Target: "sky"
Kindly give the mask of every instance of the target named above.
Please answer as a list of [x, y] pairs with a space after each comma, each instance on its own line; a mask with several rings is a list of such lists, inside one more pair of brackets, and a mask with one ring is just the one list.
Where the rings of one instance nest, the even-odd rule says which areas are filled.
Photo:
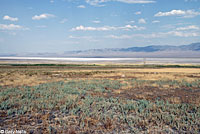
[[136, 47], [152, 45], [186, 45], [191, 43], [200, 42], [200, 0], [0, 0], [0, 54], [15, 53], [42, 53], [46, 52], [51, 53], [62, 53], [68, 51], [93, 49], [110, 48], [121, 48]]

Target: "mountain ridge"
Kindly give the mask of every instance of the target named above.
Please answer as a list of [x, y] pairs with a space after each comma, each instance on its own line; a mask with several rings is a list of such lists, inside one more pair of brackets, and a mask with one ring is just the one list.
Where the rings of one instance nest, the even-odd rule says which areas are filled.
[[96, 49], [92, 49], [81, 51], [72, 51], [70, 52], [75, 52], [79, 53], [83, 52], [96, 51], [101, 52], [110, 51], [114, 51], [131, 52], [148, 52], [165, 51], [189, 51], [187, 50], [194, 51], [200, 51], [200, 42], [196, 42], [198, 43], [194, 43], [187, 45], [176, 46], [168, 45], [152, 45], [141, 47], [136, 47], [120, 48], [112, 48]]
[[22, 57], [68, 57], [91, 58], [104, 58], [109, 57], [117, 58], [121, 57], [124, 58], [133, 57], [137, 58], [144, 57], [156, 57], [154, 58], [160, 57], [164, 57], [162, 58], [168, 57], [166, 58], [173, 57], [198, 57], [199, 59], [200, 55], [200, 42], [196, 42], [198, 43], [192, 43], [188, 45], [173, 46], [171, 45], [151, 45], [142, 47], [138, 47], [118, 48], [114, 48], [94, 49], [85, 50], [73, 51], [66, 51], [62, 53], [27, 53], [21, 54], [23, 53], [17, 54], [0, 54], [0, 56], [7, 57], [17, 56]]

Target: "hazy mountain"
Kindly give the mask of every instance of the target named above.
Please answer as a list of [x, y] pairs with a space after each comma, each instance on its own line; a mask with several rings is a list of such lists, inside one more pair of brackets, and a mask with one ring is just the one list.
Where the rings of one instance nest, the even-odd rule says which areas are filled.
[[65, 56], [82, 57], [200, 57], [200, 43], [191, 43], [193, 44], [177, 46], [167, 45], [154, 45], [142, 47], [138, 47], [120, 48], [113, 48], [97, 49], [93, 49], [81, 51], [77, 51], [65, 52], [64, 54]]
[[0, 54], [0, 56], [9, 56], [7, 57], [13, 56], [40, 57], [99, 57], [97, 58], [106, 57], [133, 57], [137, 58], [142, 57], [160, 57], [158, 58], [165, 57], [174, 57], [172, 58], [179, 57], [200, 57], [200, 42], [198, 43], [194, 43], [187, 45], [176, 46], [168, 45], [154, 45], [142, 47], [138, 47], [120, 48], [114, 48], [96, 49], [92, 49], [81, 51], [67, 51], [63, 53], [38, 53], [10, 54]]
[[102, 52], [100, 53], [109, 52], [148, 52], [165, 51], [200, 51], [200, 43], [193, 43], [189, 45], [174, 46], [166, 45], [163, 46], [159, 45], [154, 45], [142, 47], [137, 47], [121, 48], [113, 48], [97, 49], [93, 49], [81, 51], [74, 51], [70, 52], [68, 51], [64, 53], [93, 53], [98, 52], [96, 53]]
[[184, 45], [180, 46], [181, 50], [187, 50], [196, 51], [200, 51], [200, 43], [193, 43], [189, 45]]

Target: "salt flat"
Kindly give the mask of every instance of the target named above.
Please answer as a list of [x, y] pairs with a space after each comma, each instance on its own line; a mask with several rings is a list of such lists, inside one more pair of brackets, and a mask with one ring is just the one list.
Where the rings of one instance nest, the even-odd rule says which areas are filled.
[[107, 64], [111, 63], [120, 63], [139, 64], [200, 64], [200, 58], [70, 58], [52, 57], [0, 57], [0, 63], [10, 63], [8, 64], [14, 63], [12, 64], [21, 63], [84, 63], [103, 63]]

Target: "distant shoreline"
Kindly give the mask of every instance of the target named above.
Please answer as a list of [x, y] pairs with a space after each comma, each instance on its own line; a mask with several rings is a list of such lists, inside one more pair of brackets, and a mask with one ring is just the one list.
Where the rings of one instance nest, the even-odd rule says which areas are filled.
[[83, 64], [88, 63], [93, 64], [97, 63], [114, 64], [118, 63], [135, 64], [200, 64], [200, 58], [60, 58], [34, 57], [0, 57], [0, 64], [6, 64], [4, 63], [13, 64], [26, 64], [45, 63], [50, 64], [48, 63], [62, 64], [75, 63], [79, 63]]

